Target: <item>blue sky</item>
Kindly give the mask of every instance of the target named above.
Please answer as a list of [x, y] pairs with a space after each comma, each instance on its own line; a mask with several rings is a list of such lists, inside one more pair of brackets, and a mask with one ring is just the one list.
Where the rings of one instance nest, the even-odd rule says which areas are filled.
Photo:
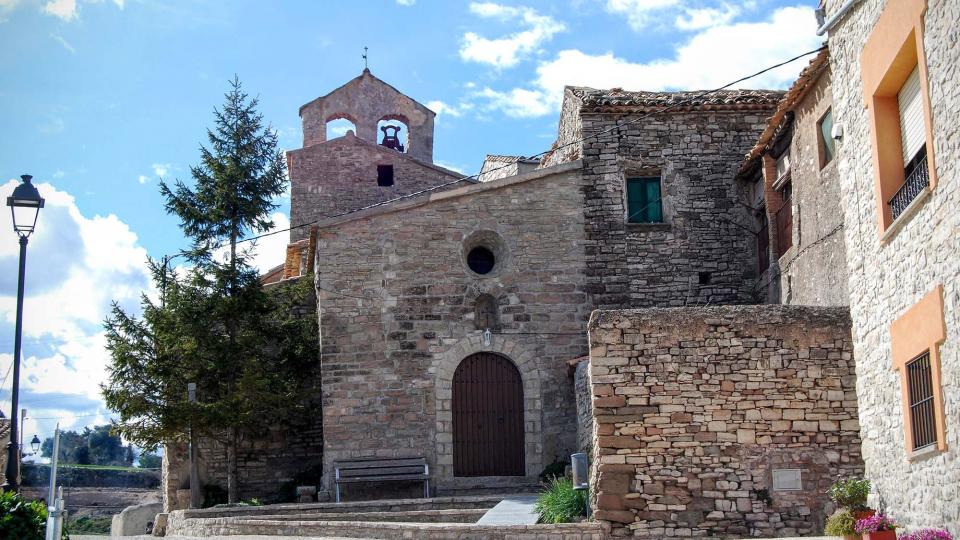
[[[554, 141], [563, 84], [648, 90], [711, 88], [818, 46], [813, 0], [728, 2], [717, 0], [575, 0], [491, 3], [416, 0], [318, 1], [0, 0], [0, 189], [6, 197], [20, 174], [30, 173], [48, 201], [29, 251], [21, 405], [31, 411], [25, 435], [48, 436], [57, 420], [70, 429], [107, 420], [98, 390], [106, 361], [101, 324], [112, 299], [135, 309], [140, 292], [149, 288], [142, 260], [177, 251], [186, 245], [175, 220], [164, 213], [158, 190], [158, 178], [189, 180], [189, 169], [230, 79], [236, 74], [250, 93], [260, 97], [260, 109], [286, 149], [301, 147], [298, 107], [357, 76], [363, 67], [360, 50], [367, 45], [372, 73], [438, 112], [434, 159], [440, 164], [469, 173], [477, 172], [486, 153], [535, 155]], [[0, 225], [0, 381], [11, 363], [17, 246], [9, 225]], [[748, 82], [743, 87], [784, 88], [800, 72], [805, 59]], [[258, 264], [265, 269], [282, 261], [284, 234], [258, 245]], [[286, 227], [289, 199], [280, 197], [276, 223]], [[0, 409], [9, 413], [9, 376], [0, 389]]]

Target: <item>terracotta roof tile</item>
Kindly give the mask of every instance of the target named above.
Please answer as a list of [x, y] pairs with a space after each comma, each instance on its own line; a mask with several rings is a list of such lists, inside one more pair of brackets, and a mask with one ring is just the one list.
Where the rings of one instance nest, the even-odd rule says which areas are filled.
[[775, 90], [750, 90], [742, 89], [717, 91], [706, 94], [702, 91], [654, 92], [644, 91], [628, 91], [618, 88], [601, 90], [585, 87], [571, 87], [567, 89], [582, 102], [582, 109], [595, 111], [614, 108], [645, 109], [658, 109], [674, 106], [677, 111], [696, 110], [737, 110], [770, 109], [782, 99], [784, 92]]

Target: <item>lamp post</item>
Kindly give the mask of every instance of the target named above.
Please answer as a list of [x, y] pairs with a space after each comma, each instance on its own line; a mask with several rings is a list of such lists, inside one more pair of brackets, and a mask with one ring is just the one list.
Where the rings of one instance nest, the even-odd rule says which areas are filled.
[[39, 211], [45, 204], [36, 187], [31, 184], [31, 175], [21, 175], [22, 183], [16, 187], [12, 195], [7, 198], [7, 205], [11, 207], [14, 230], [18, 235], [20, 248], [19, 261], [18, 289], [14, 348], [10, 437], [7, 446], [7, 460], [4, 485], [0, 486], [4, 491], [18, 492], [19, 487], [20, 465], [20, 449], [16, 411], [18, 410], [20, 362], [26, 250], [29, 236], [34, 230]]

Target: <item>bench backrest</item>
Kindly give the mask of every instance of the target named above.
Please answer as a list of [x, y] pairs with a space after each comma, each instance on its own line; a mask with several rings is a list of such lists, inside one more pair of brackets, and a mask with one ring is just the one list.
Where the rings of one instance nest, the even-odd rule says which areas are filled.
[[339, 479], [390, 476], [424, 476], [428, 474], [426, 458], [369, 458], [334, 462], [335, 475]]

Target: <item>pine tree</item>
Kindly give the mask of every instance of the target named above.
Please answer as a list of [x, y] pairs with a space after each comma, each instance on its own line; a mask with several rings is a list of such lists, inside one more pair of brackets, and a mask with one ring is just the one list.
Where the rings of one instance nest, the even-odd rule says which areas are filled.
[[[209, 148], [201, 146], [201, 163], [191, 168], [194, 186], [178, 181], [172, 188], [161, 181], [167, 211], [180, 219], [182, 231], [192, 242], [186, 254], [191, 268], [186, 276], [178, 276], [163, 265], [151, 262], [155, 282], [165, 284], [159, 304], [144, 298], [142, 319], [131, 317], [115, 306], [107, 325], [108, 344], [113, 358], [110, 382], [103, 390], [108, 404], [121, 414], [120, 432], [143, 447], [152, 448], [167, 441], [181, 438], [189, 425], [206, 436], [220, 439], [226, 448], [228, 500], [238, 501], [237, 446], [243, 434], [263, 428], [264, 420], [283, 421], [304, 410], [303, 397], [310, 378], [302, 375], [316, 359], [316, 322], [292, 316], [288, 291], [266, 294], [250, 261], [250, 246], [240, 250], [241, 239], [270, 229], [274, 198], [284, 190], [285, 164], [274, 133], [264, 126], [255, 100], [248, 97], [234, 78], [222, 109], [215, 110], [215, 128], [208, 131]], [[184, 403], [188, 381], [197, 382], [198, 404]]]

